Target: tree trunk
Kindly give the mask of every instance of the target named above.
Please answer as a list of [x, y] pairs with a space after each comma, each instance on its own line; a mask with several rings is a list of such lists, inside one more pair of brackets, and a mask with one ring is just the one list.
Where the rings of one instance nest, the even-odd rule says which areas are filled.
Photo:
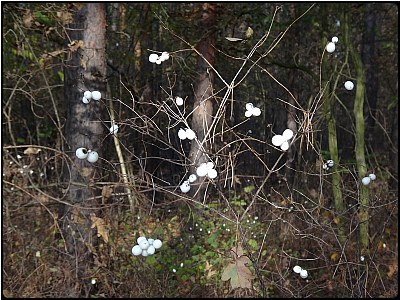
[[[202, 6], [202, 15], [200, 25], [203, 29], [204, 37], [199, 43], [198, 50], [204, 57], [208, 61], [205, 61], [200, 55], [197, 62], [198, 76], [195, 90], [194, 101], [194, 109], [192, 119], [191, 129], [196, 132], [198, 143], [194, 140], [192, 141], [190, 153], [189, 157], [192, 164], [192, 172], [195, 172], [196, 169], [200, 164], [209, 160], [206, 154], [207, 146], [205, 140], [205, 136], [209, 129], [212, 122], [213, 105], [212, 104], [214, 74], [210, 67], [210, 63], [213, 67], [215, 63], [215, 50], [213, 46], [215, 45], [215, 37], [214, 28], [216, 21], [216, 5], [213, 3], [204, 3]], [[201, 191], [202, 184], [200, 184], [198, 192], [199, 199], [204, 198]]]
[[[328, 137], [329, 159], [334, 160], [334, 166], [328, 171], [331, 173], [332, 191], [334, 205], [338, 218], [337, 228], [339, 241], [342, 247], [345, 243], [346, 239], [346, 234], [345, 219], [342, 214], [344, 210], [343, 196], [341, 188], [341, 176], [339, 166], [339, 154], [335, 110], [334, 111], [335, 103], [335, 92], [338, 86], [339, 80], [347, 61], [348, 53], [346, 52], [344, 61], [339, 72], [336, 72], [337, 67], [337, 63], [335, 63], [333, 68], [328, 66], [328, 61], [333, 59], [328, 53], [325, 53], [322, 62], [322, 76], [326, 78], [330, 74], [338, 74], [336, 78], [331, 77], [327, 79], [323, 79], [321, 88], [327, 87], [323, 95], [323, 103], [324, 117], [328, 126]], [[323, 36], [322, 47], [326, 46], [328, 42], [327, 26], [325, 9], [323, 19]]]
[[[96, 211], [92, 210], [98, 205], [94, 197], [96, 193], [95, 185], [96, 179], [101, 177], [99, 166], [101, 162], [101, 141], [104, 127], [100, 121], [102, 109], [104, 102], [106, 86], [105, 81], [106, 70], [105, 57], [105, 32], [106, 28], [104, 4], [96, 3], [76, 3], [73, 9], [73, 21], [68, 32], [68, 42], [71, 46], [65, 61], [64, 101], [67, 105], [65, 132], [68, 148], [71, 154], [72, 163], [64, 173], [65, 181], [70, 183], [67, 199], [69, 203], [77, 206], [65, 206], [64, 215], [62, 219], [66, 240], [66, 246], [69, 256], [65, 258], [70, 261], [71, 273], [76, 278], [70, 278], [65, 285], [65, 297], [71, 297], [89, 296], [90, 278], [87, 273], [92, 259], [91, 254], [96, 237], [91, 227], [91, 215]], [[76, 149], [82, 147], [99, 152], [99, 160], [92, 164], [85, 159], [78, 159], [75, 154]], [[87, 105], [82, 102], [83, 92], [88, 91], [100, 91], [102, 97], [100, 101], [91, 100]]]
[[376, 24], [377, 17], [376, 8], [374, 3], [366, 3], [364, 15], [365, 29], [363, 36], [362, 51], [362, 60], [364, 64], [366, 83], [366, 100], [367, 104], [365, 113], [366, 119], [366, 127], [367, 139], [371, 144], [371, 146], [378, 144], [375, 139], [377, 135], [374, 131], [375, 121], [375, 114], [377, 106], [378, 91], [379, 85], [379, 76], [377, 76], [375, 61], [377, 56], [375, 46]]
[[369, 242], [368, 227], [369, 229], [369, 214], [368, 210], [369, 204], [369, 195], [367, 187], [362, 184], [361, 179], [367, 174], [367, 167], [365, 157], [365, 128], [364, 113], [363, 109], [364, 105], [365, 89], [366, 86], [365, 81], [365, 76], [363, 64], [360, 55], [349, 40], [349, 28], [348, 14], [345, 12], [344, 23], [344, 33], [345, 44], [348, 48], [353, 61], [357, 76], [356, 79], [356, 92], [353, 111], [355, 119], [356, 139], [355, 151], [359, 183], [359, 201], [360, 205], [359, 220], [360, 235], [361, 251], [361, 255], [365, 255], [368, 254]]

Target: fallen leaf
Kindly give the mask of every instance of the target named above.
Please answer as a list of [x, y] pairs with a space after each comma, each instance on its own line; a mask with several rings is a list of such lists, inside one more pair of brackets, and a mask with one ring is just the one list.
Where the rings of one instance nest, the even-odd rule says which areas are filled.
[[73, 52], [79, 49], [79, 48], [83, 48], [84, 44], [85, 43], [81, 40], [77, 41], [78, 40], [76, 40], [72, 41], [69, 45], [68, 43], [68, 47], [70, 47], [70, 50]]
[[247, 256], [243, 256], [243, 250], [240, 245], [231, 249], [231, 250], [236, 256], [233, 263], [229, 263], [224, 269], [221, 279], [224, 281], [230, 280], [230, 284], [232, 289], [239, 288], [252, 288], [251, 280], [255, 278], [250, 269], [245, 265], [252, 262], [250, 260]]
[[81, 175], [84, 177], [89, 177], [92, 173], [93, 170], [92, 169], [87, 167], [83, 167], [81, 170]]
[[97, 217], [93, 214], [91, 214], [91, 219], [92, 223], [91, 228], [97, 228], [97, 232], [99, 236], [101, 236], [106, 243], [108, 243], [108, 231], [106, 227], [105, 221], [101, 218]]
[[242, 41], [244, 40], [240, 38], [228, 37], [224, 37], [229, 41], [234, 42], [238, 41]]
[[340, 255], [336, 252], [335, 252], [331, 254], [330, 259], [335, 262], [338, 260], [339, 256]]
[[397, 270], [398, 268], [398, 262], [397, 260], [393, 260], [391, 265], [389, 265], [389, 272], [388, 270], [387, 275], [390, 279], [392, 277]]
[[62, 25], [65, 25], [71, 23], [73, 20], [73, 18], [71, 13], [66, 11], [60, 11], [62, 12], [57, 12], [57, 16], [59, 20], [61, 20]]
[[251, 38], [253, 36], [253, 32], [254, 32], [252, 28], [250, 27], [248, 27], [245, 33], [246, 38]]
[[30, 10], [27, 10], [26, 14], [23, 15], [23, 23], [25, 27], [30, 28], [31, 28], [32, 24], [33, 18], [32, 14]]
[[206, 263], [205, 272], [207, 277], [211, 277], [217, 273], [216, 271], [212, 270], [212, 266], [207, 260]]
[[24, 150], [24, 154], [29, 155], [34, 155], [38, 154], [41, 150], [42, 149], [32, 147], [28, 147], [28, 148]]
[[231, 252], [233, 256], [233, 259], [236, 259], [244, 254], [243, 250], [241, 246], [242, 245], [237, 245], [239, 246], [235, 246], [231, 248]]
[[384, 244], [382, 240], [380, 240], [378, 244], [378, 251], [381, 252], [383, 250], [383, 246]]
[[105, 185], [107, 186], [103, 186], [102, 191], [102, 203], [105, 203], [105, 199], [106, 201], [111, 196], [113, 191], [113, 187], [110, 185]]

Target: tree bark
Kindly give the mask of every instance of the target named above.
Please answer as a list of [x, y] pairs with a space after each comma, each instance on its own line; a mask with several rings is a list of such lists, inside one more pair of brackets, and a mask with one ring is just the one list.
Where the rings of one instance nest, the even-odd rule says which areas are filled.
[[[338, 219], [337, 227], [338, 237], [341, 246], [345, 245], [345, 242], [347, 237], [346, 232], [345, 219], [343, 215], [344, 208], [343, 197], [341, 186], [342, 181], [340, 172], [339, 161], [340, 163], [338, 144], [338, 138], [336, 122], [336, 117], [334, 108], [337, 103], [335, 103], [335, 92], [337, 89], [339, 83], [340, 75], [335, 78], [331, 77], [328, 79], [323, 79], [321, 88], [326, 86], [323, 96], [323, 103], [324, 117], [328, 126], [328, 145], [330, 157], [328, 158], [334, 161], [334, 165], [330, 170], [331, 176], [333, 200]], [[338, 73], [336, 70], [338, 66], [335, 62], [333, 68], [328, 66], [328, 61], [332, 59], [328, 58], [329, 53], [325, 53], [322, 62], [322, 76], [326, 77], [330, 74], [342, 74], [348, 58], [348, 52], [345, 53], [344, 61]], [[323, 32], [322, 47], [326, 46], [328, 42], [326, 10], [324, 10], [322, 19], [324, 20], [322, 23]]]
[[[67, 33], [67, 38], [70, 49], [64, 64], [64, 100], [67, 106], [67, 111], [65, 131], [67, 146], [71, 154], [72, 163], [64, 173], [65, 181], [70, 182], [67, 198], [68, 202], [75, 206], [65, 206], [64, 215], [61, 219], [66, 239], [66, 247], [70, 256], [66, 257], [70, 261], [71, 272], [75, 278], [65, 285], [65, 297], [72, 297], [88, 296], [90, 286], [85, 280], [91, 282], [86, 273], [92, 260], [91, 254], [96, 238], [91, 227], [91, 216], [94, 212], [92, 209], [98, 206], [94, 197], [96, 193], [95, 185], [96, 179], [101, 177], [99, 166], [101, 162], [101, 141], [104, 127], [100, 121], [103, 108], [106, 88], [105, 81], [106, 70], [105, 51], [105, 33], [106, 29], [105, 12], [105, 6], [101, 3], [76, 3], [72, 11], [73, 20]], [[92, 164], [86, 160], [78, 159], [75, 154], [76, 149], [82, 147], [99, 152], [99, 160]], [[82, 102], [83, 92], [88, 91], [100, 91], [103, 98], [99, 101], [92, 100], [87, 105]]]
[[362, 184], [361, 179], [367, 174], [367, 168], [365, 156], [365, 129], [364, 110], [363, 112], [366, 85], [365, 80], [365, 73], [361, 57], [349, 39], [349, 28], [348, 14], [345, 12], [344, 21], [344, 33], [345, 44], [348, 48], [353, 61], [357, 76], [356, 79], [356, 92], [353, 111], [355, 119], [355, 127], [356, 131], [355, 136], [356, 141], [355, 150], [359, 183], [359, 200], [360, 206], [359, 219], [361, 255], [366, 255], [369, 251], [369, 213], [368, 209], [369, 205], [369, 195], [367, 187]]
[[[216, 23], [216, 5], [213, 3], [204, 3], [202, 6], [202, 14], [200, 22], [200, 26], [203, 28], [203, 37], [198, 46], [198, 50], [206, 60], [199, 56], [197, 61], [198, 77], [195, 90], [194, 99], [194, 109], [192, 118], [191, 129], [196, 132], [197, 137], [197, 141], [193, 140], [192, 143], [189, 157], [192, 164], [192, 172], [195, 172], [196, 169], [200, 164], [209, 160], [206, 154], [207, 145], [205, 140], [206, 134], [208, 131], [212, 122], [213, 105], [212, 103], [214, 74], [210, 67], [215, 65], [215, 50], [213, 46], [215, 45], [215, 38], [214, 27]], [[200, 184], [198, 194], [201, 199], [203, 196], [201, 191], [202, 184]]]

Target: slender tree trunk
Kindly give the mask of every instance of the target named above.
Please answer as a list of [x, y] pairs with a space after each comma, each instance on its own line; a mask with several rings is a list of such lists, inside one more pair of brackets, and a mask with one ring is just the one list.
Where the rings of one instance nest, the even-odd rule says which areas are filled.
[[[67, 33], [68, 42], [71, 46], [65, 61], [64, 101], [67, 105], [67, 111], [65, 131], [68, 148], [71, 154], [72, 163], [64, 174], [65, 181], [69, 182], [68, 202], [76, 206], [65, 206], [64, 215], [62, 219], [68, 253], [66, 257], [70, 262], [71, 272], [75, 278], [68, 278], [65, 287], [65, 297], [75, 297], [88, 296], [90, 284], [90, 278], [87, 273], [92, 260], [91, 254], [96, 240], [95, 231], [91, 229], [91, 214], [96, 213], [93, 209], [98, 205], [94, 197], [96, 193], [95, 184], [97, 179], [101, 177], [99, 165], [101, 164], [101, 141], [104, 127], [100, 121], [102, 109], [104, 102], [106, 88], [105, 81], [106, 70], [105, 53], [105, 35], [106, 25], [104, 4], [98, 3], [76, 3], [73, 9], [73, 21]], [[91, 163], [86, 160], [80, 160], [75, 155], [76, 148], [84, 147], [98, 152], [100, 159], [95, 163]], [[87, 105], [82, 102], [83, 93], [87, 90], [92, 91], [100, 91], [103, 99], [99, 101], [92, 100]]]
[[[335, 91], [338, 85], [340, 75], [337, 76], [332, 84], [333, 76], [327, 80], [323, 80], [321, 88], [327, 87], [323, 95], [323, 102], [324, 116], [328, 126], [328, 145], [330, 157], [328, 158], [334, 161], [333, 167], [329, 170], [331, 174], [332, 190], [335, 210], [338, 215], [338, 221], [337, 225], [339, 241], [341, 245], [345, 245], [346, 238], [345, 219], [342, 215], [343, 211], [344, 211], [343, 196], [341, 188], [341, 178], [339, 166], [339, 156], [337, 136], [336, 121], [334, 113], [335, 101]], [[329, 53], [325, 53], [322, 63], [322, 76], [326, 76], [333, 73], [336, 73], [337, 63], [334, 66], [335, 71], [328, 67], [328, 60], [332, 60]], [[326, 33], [327, 25], [324, 20], [323, 25], [323, 37], [322, 46], [324, 47], [328, 44], [327, 31]], [[345, 60], [343, 63], [342, 67], [338, 74], [342, 74], [344, 66], [347, 64], [348, 53], [346, 53]], [[322, 18], [326, 21], [326, 18]]]
[[[346, 234], [344, 220], [342, 214], [344, 210], [343, 197], [341, 187], [341, 176], [339, 170], [339, 160], [337, 139], [336, 122], [335, 118], [333, 115], [333, 108], [334, 100], [333, 95], [325, 95], [324, 98], [324, 110], [325, 118], [327, 122], [328, 126], [328, 144], [330, 156], [330, 159], [334, 161], [334, 166], [330, 169], [332, 180], [332, 191], [334, 200], [334, 204], [336, 211], [339, 216], [338, 221], [338, 235], [341, 245], [344, 245], [346, 238]], [[328, 89], [325, 93], [329, 93]]]
[[[214, 65], [215, 63], [215, 50], [213, 46], [215, 45], [215, 37], [214, 28], [216, 21], [216, 5], [213, 3], [204, 3], [202, 6], [202, 13], [200, 25], [203, 29], [203, 35], [204, 37], [198, 46], [198, 50], [204, 57], [208, 61], [205, 61], [202, 57], [198, 56], [197, 68], [199, 76], [196, 83], [194, 99], [194, 110], [192, 120], [191, 129], [197, 133], [197, 142], [193, 139], [189, 156], [192, 163], [192, 173], [201, 163], [209, 161], [206, 152], [207, 146], [205, 142], [205, 136], [210, 127], [212, 120], [213, 107], [212, 102], [214, 75], [209, 64]], [[200, 189], [198, 194], [201, 199], [203, 196]]]
[[350, 54], [352, 58], [357, 76], [356, 83], [356, 92], [353, 111], [355, 119], [356, 139], [355, 151], [359, 181], [359, 200], [360, 204], [359, 221], [361, 249], [361, 255], [364, 255], [368, 253], [369, 243], [369, 237], [368, 233], [369, 223], [369, 214], [368, 210], [369, 202], [369, 195], [367, 187], [362, 184], [361, 180], [367, 173], [367, 167], [365, 157], [365, 141], [364, 143], [365, 132], [364, 109], [363, 111], [366, 84], [365, 83], [365, 76], [364, 69], [360, 54], [359, 54], [350, 41], [349, 36], [349, 27], [348, 14], [345, 12], [343, 25], [345, 34], [344, 33], [345, 44], [349, 49]]

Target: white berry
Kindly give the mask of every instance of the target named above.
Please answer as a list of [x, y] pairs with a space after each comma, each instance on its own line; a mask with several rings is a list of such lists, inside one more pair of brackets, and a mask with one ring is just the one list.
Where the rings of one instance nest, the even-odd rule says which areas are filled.
[[146, 240], [142, 240], [141, 242], [140, 240], [139, 247], [143, 250], [147, 250], [149, 246], [149, 242]]
[[101, 99], [101, 93], [98, 91], [94, 91], [93, 90], [92, 95], [93, 100], [98, 101]]
[[285, 138], [281, 135], [276, 135], [272, 137], [272, 144], [275, 146], [280, 146], [285, 142]]
[[283, 151], [285, 151], [289, 149], [289, 145], [288, 141], [284, 141], [280, 147]]
[[197, 176], [202, 177], [206, 176], [208, 172], [208, 170], [206, 164], [207, 163], [202, 163], [196, 170], [196, 172]]
[[326, 163], [328, 167], [333, 167], [334, 163], [334, 161], [332, 160], [328, 160]]
[[176, 100], [176, 104], [179, 106], [182, 106], [184, 102], [183, 100], [184, 99], [180, 97], [176, 97], [175, 102]]
[[182, 185], [180, 185], [181, 192], [186, 193], [190, 191], [190, 184], [188, 180], [186, 181], [184, 181]]
[[179, 129], [178, 134], [179, 139], [184, 140], [187, 138], [187, 135], [185, 130], [183, 129]]
[[331, 53], [335, 51], [335, 43], [331, 42], [329, 42], [326, 47], [327, 52]]
[[252, 111], [253, 116], [260, 116], [261, 115], [261, 111], [260, 108], [256, 107], [254, 107]]
[[209, 169], [207, 175], [210, 179], [213, 179], [217, 177], [217, 171], [214, 169]]
[[294, 134], [292, 130], [291, 129], [287, 129], [283, 132], [282, 137], [286, 140], [288, 140], [292, 138]]
[[299, 274], [302, 270], [303, 269], [299, 266], [297, 265], [293, 267], [293, 270], [294, 272]]
[[162, 52], [161, 57], [160, 55], [160, 60], [164, 61], [169, 59], [169, 55], [170, 56], [168, 52]]
[[142, 250], [139, 245], [135, 245], [132, 249], [132, 254], [136, 256], [140, 255], [141, 253], [142, 255]]
[[87, 158], [88, 162], [93, 163], [94, 163], [98, 160], [99, 156], [97, 152], [95, 151], [90, 151], [88, 154]]
[[249, 116], [250, 118], [253, 114], [252, 110], [247, 110], [245, 113], [245, 117], [249, 118]]
[[347, 91], [348, 90], [353, 90], [354, 86], [353, 82], [349, 81], [346, 81], [344, 85]]
[[76, 151], [76, 156], [80, 159], [86, 159], [88, 157], [88, 153], [87, 149], [82, 147], [83, 148], [78, 148]]
[[155, 247], [152, 245], [150, 245], [147, 250], [147, 252], [149, 255], [153, 255], [155, 252]]
[[156, 239], [155, 241], [154, 239], [153, 245], [155, 249], [157, 249], [161, 248], [162, 244], [162, 241], [158, 239]]
[[151, 63], [155, 63], [158, 59], [159, 58], [158, 55], [153, 53], [154, 54], [150, 54], [149, 56], [149, 60]]
[[308, 277], [308, 273], [307, 270], [303, 270], [305, 269], [301, 270], [300, 275], [301, 278], [306, 279]]
[[189, 140], [193, 140], [196, 136], [195, 132], [194, 131], [190, 129], [186, 129], [186, 136]]
[[197, 180], [197, 176], [195, 174], [191, 174], [188, 179], [190, 183], [191, 183]]
[[92, 98], [92, 93], [89, 91], [85, 91], [84, 93], [84, 97], [89, 100]]
[[138, 245], [142, 240], [146, 240], [146, 237], [144, 236], [140, 236], [137, 240]]
[[115, 135], [118, 131], [119, 128], [118, 125], [114, 124], [110, 127], [109, 131], [110, 129], [110, 133]]
[[369, 177], [366, 177], [362, 178], [362, 181], [363, 185], [367, 185], [371, 182], [371, 178]]
[[212, 161], [210, 161], [206, 163], [206, 167], [208, 170], [213, 169], [215, 165], [214, 164]]
[[246, 106], [245, 105], [247, 111], [252, 111], [254, 107], [252, 103], [247, 103]]

